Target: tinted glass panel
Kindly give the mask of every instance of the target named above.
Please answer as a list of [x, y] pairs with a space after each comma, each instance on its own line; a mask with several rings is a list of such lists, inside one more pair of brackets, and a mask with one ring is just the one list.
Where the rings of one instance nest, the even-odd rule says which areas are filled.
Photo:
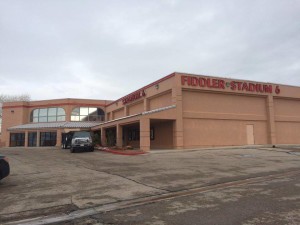
[[93, 114], [96, 115], [97, 115], [97, 108], [89, 108], [89, 115]]
[[56, 132], [41, 132], [40, 135], [40, 146], [55, 146], [56, 144]]
[[62, 108], [57, 108], [57, 115], [60, 116], [64, 116], [65, 114], [65, 110]]
[[81, 107], [79, 108], [74, 108], [74, 110], [72, 112], [71, 121], [104, 121], [104, 111], [100, 108], [90, 107]]
[[39, 117], [39, 122], [47, 122], [47, 117]]
[[14, 133], [10, 134], [10, 147], [24, 146], [25, 144], [25, 133]]
[[33, 109], [33, 115], [34, 117], [38, 117], [39, 111], [39, 109], [35, 109], [34, 111]]
[[48, 108], [48, 116], [56, 116], [57, 114], [57, 108]]
[[31, 147], [35, 147], [37, 144], [37, 132], [29, 132], [28, 135], [28, 146]]
[[62, 108], [45, 108], [41, 109], [37, 109], [33, 110], [30, 116], [30, 122], [50, 122], [61, 121], [65, 121], [65, 110]]
[[63, 116], [58, 116], [57, 119], [57, 121], [65, 121], [66, 119], [65, 118], [67, 117]]
[[89, 121], [98, 121], [98, 116], [89, 116]]
[[39, 116], [47, 116], [47, 109], [39, 109]]
[[80, 115], [80, 108], [74, 108], [72, 112], [72, 115], [75, 116]]
[[79, 116], [71, 116], [71, 121], [79, 121], [80, 117], [79, 119]]
[[88, 121], [88, 116], [80, 116], [80, 121]]
[[85, 107], [81, 107], [80, 109], [80, 113], [81, 117], [83, 115], [88, 115], [89, 108]]
[[53, 122], [57, 121], [57, 120], [56, 116], [49, 116], [48, 118], [48, 122]]

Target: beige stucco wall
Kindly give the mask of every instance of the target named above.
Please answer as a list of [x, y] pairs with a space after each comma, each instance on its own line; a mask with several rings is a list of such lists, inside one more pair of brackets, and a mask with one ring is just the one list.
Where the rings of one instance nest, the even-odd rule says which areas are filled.
[[247, 140], [246, 127], [249, 123], [249, 125], [254, 125], [254, 134], [255, 144], [267, 144], [267, 124], [263, 121], [250, 121], [228, 120], [204, 119], [184, 119], [184, 148], [206, 147], [217, 146], [226, 146], [243, 145], [247, 145]]
[[150, 141], [151, 149], [169, 149], [173, 148], [173, 121], [163, 121], [157, 122], [157, 121], [153, 123], [150, 123], [150, 127], [153, 127], [154, 129], [154, 140], [152, 140]]
[[112, 119], [117, 119], [123, 117], [124, 117], [124, 109], [122, 108], [118, 110], [112, 112], [113, 114], [112, 113], [113, 117]]
[[261, 96], [251, 96], [231, 94], [196, 91], [185, 90], [183, 93], [183, 107], [184, 143], [184, 148], [192, 148], [202, 146], [222, 146], [243, 145], [247, 145], [247, 125], [254, 125], [254, 144], [268, 144], [268, 138], [267, 117], [266, 98]]
[[275, 119], [277, 138], [277, 143], [280, 144], [300, 144], [300, 99], [275, 98], [277, 99], [274, 99], [274, 105]]
[[169, 91], [168, 92], [160, 94], [159, 95], [154, 97], [149, 100], [149, 110], [157, 109], [160, 108], [172, 105], [172, 93], [173, 92]]
[[128, 115], [132, 115], [140, 113], [144, 111], [144, 101], [139, 101], [139, 102], [132, 104], [128, 106]]
[[216, 113], [221, 115], [224, 114], [252, 115], [266, 117], [266, 99], [263, 97], [255, 97], [243, 95], [235, 95], [231, 94], [206, 92], [196, 91], [183, 91], [183, 112], [203, 112]]

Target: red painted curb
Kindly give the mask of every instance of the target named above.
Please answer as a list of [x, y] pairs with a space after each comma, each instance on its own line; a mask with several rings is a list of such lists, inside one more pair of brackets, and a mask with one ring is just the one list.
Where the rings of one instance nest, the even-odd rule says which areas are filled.
[[102, 150], [102, 151], [114, 154], [122, 155], [131, 156], [137, 155], [146, 154], [146, 152], [137, 152], [131, 153], [125, 152], [127, 153], [113, 150]]

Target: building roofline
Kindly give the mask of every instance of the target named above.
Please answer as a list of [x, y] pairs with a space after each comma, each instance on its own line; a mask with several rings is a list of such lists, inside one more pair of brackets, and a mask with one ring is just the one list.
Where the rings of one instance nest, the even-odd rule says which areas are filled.
[[7, 129], [8, 131], [23, 130], [30, 130], [49, 129], [55, 129], [74, 128], [90, 128], [98, 125], [102, 123], [100, 122], [80, 122], [72, 121], [70, 122], [64, 121], [60, 122], [53, 122], [35, 123], [31, 123], [14, 126]]
[[274, 83], [261, 81], [245, 79], [238, 78], [234, 78], [225, 76], [212, 75], [198, 74], [189, 73], [179, 72], [175, 72], [175, 74], [182, 75], [194, 76], [205, 77], [216, 78], [223, 79], [227, 79], [237, 81], [252, 82], [264, 84], [275, 85], [287, 86], [290, 87], [299, 88], [300, 86], [286, 84], [280, 83]]
[[149, 88], [161, 82], [169, 79], [175, 76], [177, 74], [175, 73], [176, 72], [172, 73], [164, 77], [149, 84], [140, 88], [139, 89], [132, 92], [112, 102], [106, 105], [107, 106], [113, 105], [115, 103], [123, 99], [124, 98], [125, 98], [136, 92], [141, 91], [141, 90]]
[[[107, 100], [87, 99], [81, 99], [70, 98], [66, 98], [62, 99], [57, 99], [30, 101], [25, 101], [7, 102], [3, 103], [2, 109], [9, 108], [17, 108], [21, 107], [28, 108], [34, 108], [45, 107], [45, 106], [49, 107], [60, 106], [71, 105], [90, 106], [99, 106], [104, 107], [111, 102], [111, 100]], [[73, 100], [77, 100], [82, 101], [80, 100], [95, 101], [103, 101], [103, 103], [102, 104], [92, 103], [86, 103], [72, 102], [68, 102]], [[16, 103], [16, 105], [5, 105], [8, 103]], [[50, 102], [52, 101], [62, 101], [63, 102], [51, 103]], [[32, 105], [32, 103], [37, 103], [40, 102], [41, 104]], [[43, 103], [42, 102], [46, 101], [49, 103], [44, 103]], [[63, 101], [67, 101], [65, 102], [64, 103]]]

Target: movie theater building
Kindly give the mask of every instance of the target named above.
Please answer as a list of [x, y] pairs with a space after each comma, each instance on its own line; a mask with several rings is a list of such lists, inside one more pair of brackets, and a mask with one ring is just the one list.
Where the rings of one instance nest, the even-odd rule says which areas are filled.
[[186, 149], [201, 147], [251, 145], [300, 144], [300, 88], [290, 86], [229, 79], [180, 73], [174, 73], [111, 103], [106, 106], [106, 122], [91, 129], [94, 130], [101, 130], [103, 143], [105, 143], [108, 131], [115, 135], [116, 145], [121, 146], [130, 145], [144, 150], [169, 148]]
[[[105, 117], [104, 121], [82, 121], [78, 119], [77, 129], [88, 129], [101, 134], [101, 141], [103, 145], [115, 145], [120, 147], [129, 145], [147, 151], [151, 149], [189, 149], [201, 147], [253, 145], [300, 144], [300, 87], [223, 78], [180, 73], [173, 73], [136, 91], [113, 102], [100, 101], [91, 105], [95, 108], [102, 108]], [[31, 104], [39, 104], [34, 102], [30, 102], [28, 106], [19, 108], [27, 112], [13, 124], [7, 125], [1, 130], [6, 129], [6, 145], [14, 133], [20, 133], [24, 128], [28, 146], [31, 129], [27, 127], [34, 126], [36, 130], [41, 124], [46, 125], [55, 124], [59, 121], [43, 123], [32, 119], [32, 110], [39, 108], [60, 107], [54, 99], [51, 104], [46, 101], [39, 102], [43, 106], [35, 107]], [[66, 111], [66, 122], [75, 123], [71, 118], [74, 109], [80, 107], [80, 104], [68, 104]], [[56, 142], [59, 146], [61, 133], [68, 131], [71, 127], [56, 128], [57, 132]], [[11, 110], [17, 109], [13, 103], [5, 105], [6, 116], [11, 115]], [[26, 120], [30, 122], [22, 126]], [[82, 104], [90, 104], [83, 101]]]
[[2, 146], [18, 147], [53, 146], [61, 146], [62, 139], [67, 132], [72, 131], [87, 130], [105, 120], [105, 105], [112, 101], [96, 100], [74, 99], [60, 99], [58, 100], [35, 101], [25, 102], [12, 102], [4, 103], [3, 107], [2, 129], [1, 138]]

